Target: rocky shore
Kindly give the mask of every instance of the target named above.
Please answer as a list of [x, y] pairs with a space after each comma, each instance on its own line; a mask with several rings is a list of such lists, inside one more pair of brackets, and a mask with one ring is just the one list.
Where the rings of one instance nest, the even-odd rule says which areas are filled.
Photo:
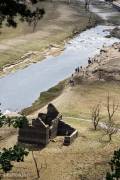
[[75, 72], [72, 76], [70, 80], [70, 82], [80, 83], [82, 81], [112, 81], [110, 80], [120, 81], [120, 43], [114, 43], [112, 46], [108, 47], [103, 46], [103, 47], [100, 51], [100, 53], [93, 58], [88, 60], [88, 66], [84, 68], [80, 67], [78, 70], [76, 67]]

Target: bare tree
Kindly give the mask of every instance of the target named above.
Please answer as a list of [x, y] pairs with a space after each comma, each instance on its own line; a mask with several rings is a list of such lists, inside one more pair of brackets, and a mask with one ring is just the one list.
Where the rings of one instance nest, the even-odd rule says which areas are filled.
[[110, 97], [108, 94], [107, 99], [107, 110], [108, 118], [106, 123], [104, 129], [106, 133], [107, 136], [108, 134], [109, 139], [109, 143], [112, 139], [112, 136], [117, 133], [118, 130], [114, 121], [115, 121], [114, 118], [114, 116], [116, 112], [117, 111], [119, 106], [118, 103], [114, 102], [116, 101], [114, 99], [112, 104], [110, 104]]
[[37, 160], [34, 155], [34, 151], [32, 149], [32, 157], [35, 165], [37, 177], [38, 180], [40, 178], [40, 174], [41, 170], [46, 169], [47, 169], [47, 165], [46, 158], [44, 164], [41, 164], [40, 169], [38, 166]]
[[97, 127], [99, 123], [100, 119], [100, 104], [98, 104], [94, 106], [92, 110], [92, 121], [94, 128], [94, 130], [97, 130]]
[[40, 175], [38, 167], [37, 161], [34, 155], [34, 151], [32, 149], [32, 157], [35, 165], [37, 177], [39, 180], [40, 176]]
[[104, 129], [106, 133], [107, 136], [108, 134], [109, 139], [109, 143], [112, 139], [112, 136], [117, 133], [118, 130], [113, 122], [109, 123], [108, 123], [106, 127], [104, 127]]

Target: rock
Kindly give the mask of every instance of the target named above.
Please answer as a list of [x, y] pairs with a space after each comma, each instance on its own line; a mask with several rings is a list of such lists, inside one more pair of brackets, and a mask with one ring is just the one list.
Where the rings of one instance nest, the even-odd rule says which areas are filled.
[[115, 27], [111, 32], [111, 36], [113, 36], [120, 39], [120, 28], [119, 27]]

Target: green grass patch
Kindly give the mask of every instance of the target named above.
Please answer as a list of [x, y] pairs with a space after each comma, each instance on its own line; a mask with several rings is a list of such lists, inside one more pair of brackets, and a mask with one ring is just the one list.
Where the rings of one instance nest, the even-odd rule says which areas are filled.
[[21, 113], [24, 115], [28, 115], [41, 108], [51, 101], [53, 100], [61, 94], [65, 86], [65, 81], [61, 81], [59, 84], [51, 88], [47, 91], [41, 93], [39, 97], [32, 105], [33, 106], [31, 106], [27, 108], [23, 109]]

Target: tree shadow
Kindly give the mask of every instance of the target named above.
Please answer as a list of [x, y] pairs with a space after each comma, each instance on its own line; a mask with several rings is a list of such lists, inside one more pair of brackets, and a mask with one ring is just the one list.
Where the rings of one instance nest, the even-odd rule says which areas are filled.
[[19, 143], [16, 143], [27, 149], [30, 151], [40, 151], [46, 147], [45, 145], [38, 144], [40, 145], [34, 144], [29, 144], [17, 142]]

